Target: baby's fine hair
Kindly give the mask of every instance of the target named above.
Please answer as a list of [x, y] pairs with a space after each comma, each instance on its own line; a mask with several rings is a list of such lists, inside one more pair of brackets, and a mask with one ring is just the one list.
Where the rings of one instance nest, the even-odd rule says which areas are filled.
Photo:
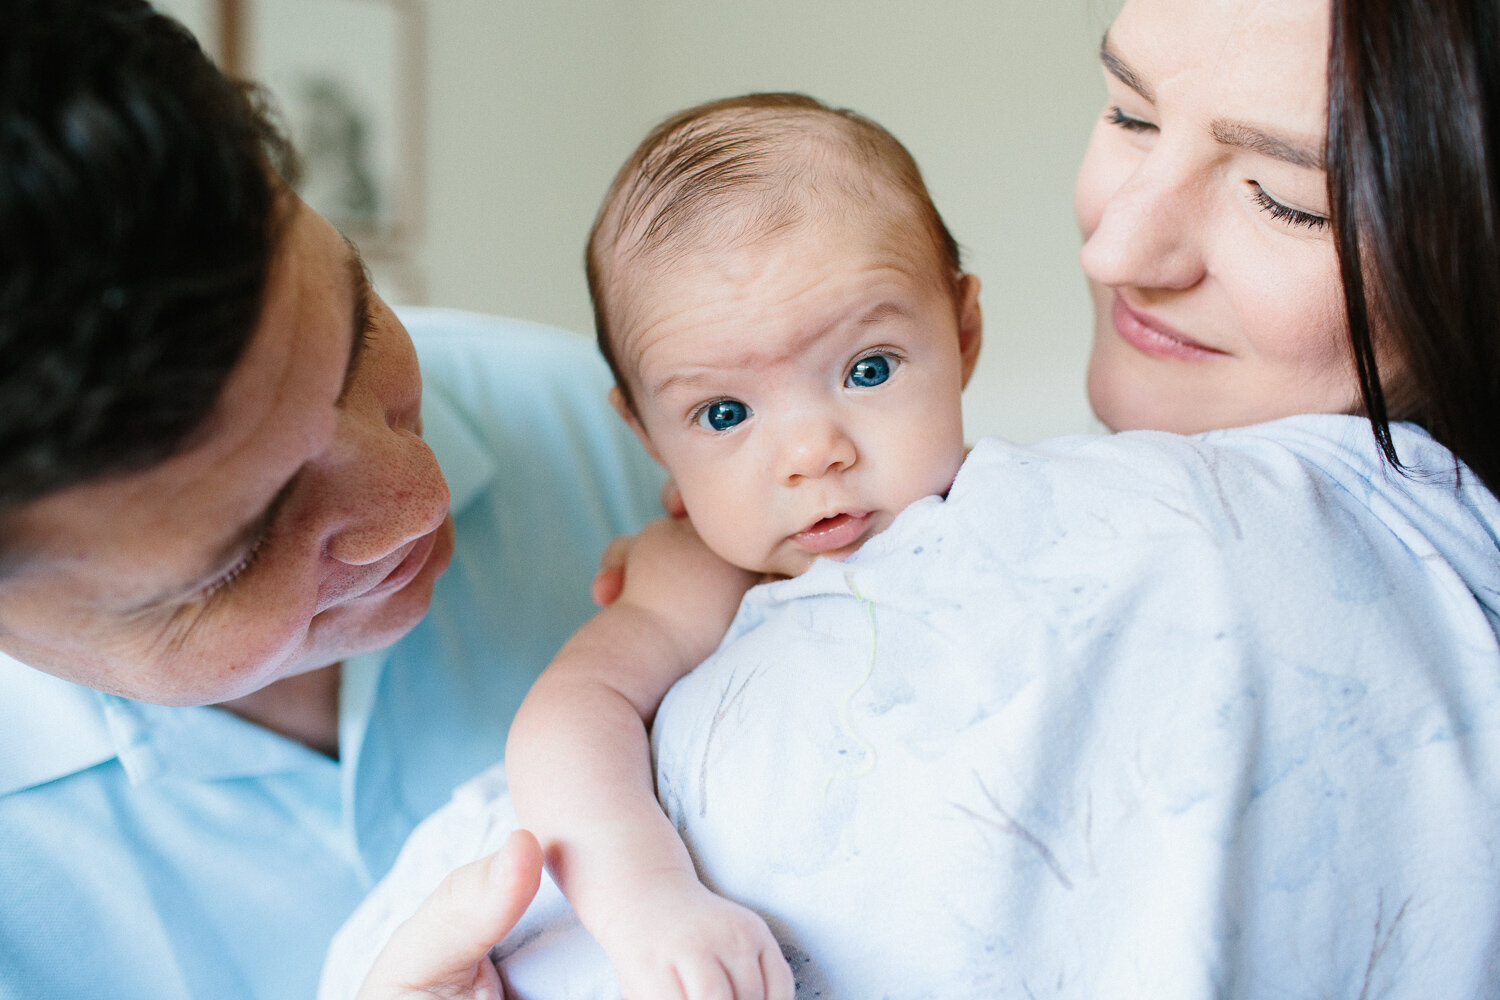
[[939, 272], [955, 289], [962, 274], [959, 248], [934, 205], [913, 156], [886, 129], [856, 112], [830, 107], [804, 94], [759, 93], [708, 102], [683, 111], [656, 125], [616, 174], [591, 231], [585, 259], [599, 348], [628, 404], [634, 407], [629, 385], [616, 359], [611, 316], [621, 306], [623, 262], [661, 268], [701, 251], [751, 245], [808, 222], [819, 213], [865, 211], [888, 218], [894, 231], [931, 245]]

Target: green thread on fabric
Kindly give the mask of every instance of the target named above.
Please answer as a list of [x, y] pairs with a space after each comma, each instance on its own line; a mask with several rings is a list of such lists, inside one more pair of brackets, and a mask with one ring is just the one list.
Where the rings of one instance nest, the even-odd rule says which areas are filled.
[[849, 693], [840, 709], [840, 723], [843, 728], [865, 752], [864, 766], [854, 771], [830, 776], [825, 784], [824, 795], [825, 799], [835, 779], [857, 780], [872, 772], [876, 763], [876, 747], [860, 733], [852, 718], [851, 709], [854, 700], [872, 679], [876, 664], [878, 634], [874, 604], [860, 593], [852, 571], [846, 571], [844, 576], [851, 593], [865, 608], [870, 628], [870, 651], [865, 675]]

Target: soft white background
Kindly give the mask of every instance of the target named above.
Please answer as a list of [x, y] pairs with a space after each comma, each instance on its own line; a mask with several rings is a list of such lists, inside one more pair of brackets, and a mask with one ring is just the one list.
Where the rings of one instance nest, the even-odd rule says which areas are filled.
[[[1114, 4], [1108, 0], [707, 0], [419, 0], [425, 82], [421, 144], [421, 222], [410, 240], [410, 255], [426, 302], [537, 319], [589, 334], [591, 325], [580, 250], [599, 200], [619, 163], [656, 120], [697, 101], [753, 90], [796, 89], [870, 115], [899, 136], [922, 165], [935, 199], [982, 283], [987, 343], [965, 403], [970, 437], [997, 432], [1021, 441], [1094, 428], [1082, 388], [1090, 322], [1071, 209], [1072, 176], [1104, 97], [1095, 52]], [[206, 38], [213, 30], [213, 0], [165, 0]], [[328, 45], [360, 47], [336, 22], [327, 28]], [[298, 24], [306, 23], [321, 0], [306, 0]]]

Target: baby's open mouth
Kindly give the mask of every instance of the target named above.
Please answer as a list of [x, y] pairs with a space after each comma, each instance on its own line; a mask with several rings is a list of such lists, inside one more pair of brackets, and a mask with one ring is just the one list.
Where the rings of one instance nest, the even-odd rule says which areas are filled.
[[870, 512], [842, 512], [821, 519], [794, 536], [794, 541], [806, 550], [817, 553], [832, 552], [851, 546], [865, 534], [871, 519]]

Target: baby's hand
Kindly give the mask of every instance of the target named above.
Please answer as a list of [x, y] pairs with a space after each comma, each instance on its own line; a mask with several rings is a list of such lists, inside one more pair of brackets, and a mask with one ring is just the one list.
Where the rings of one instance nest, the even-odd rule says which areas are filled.
[[600, 938], [613, 964], [624, 1000], [793, 1000], [794, 983], [791, 971], [765, 922], [753, 912], [706, 889], [693, 878], [674, 875], [657, 882], [615, 913], [608, 928], [601, 928]]
[[729, 625], [744, 593], [757, 582], [759, 576], [726, 563], [703, 543], [687, 518], [664, 518], [648, 524], [631, 543], [626, 554], [624, 585], [618, 601], [652, 613], [682, 646], [686, 657], [694, 664], [712, 652]]
[[[619, 597], [624, 587], [625, 569], [629, 553], [636, 539], [634, 534], [614, 537], [601, 556], [599, 567], [591, 586], [591, 597], [600, 608], [610, 605]], [[687, 511], [675, 482], [668, 480], [662, 488], [661, 497], [664, 510], [669, 518], [679, 519], [687, 517]]]

